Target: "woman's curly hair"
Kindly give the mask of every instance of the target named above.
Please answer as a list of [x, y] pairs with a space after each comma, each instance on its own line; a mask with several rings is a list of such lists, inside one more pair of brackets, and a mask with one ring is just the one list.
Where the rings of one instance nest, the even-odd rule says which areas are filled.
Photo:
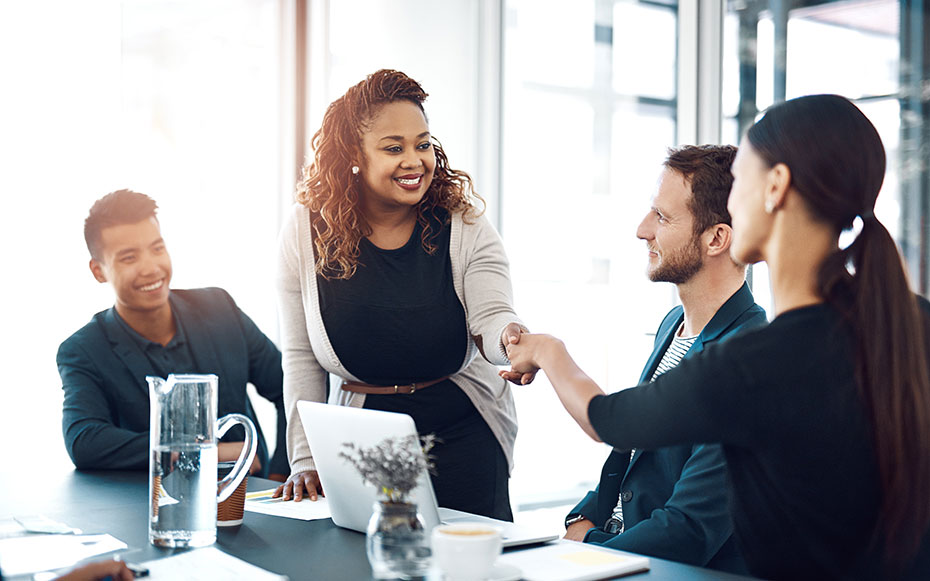
[[[422, 104], [428, 95], [416, 81], [399, 71], [383, 69], [370, 75], [328, 106], [320, 128], [314, 135], [311, 142], [314, 153], [313, 161], [304, 167], [297, 188], [297, 201], [309, 209], [316, 254], [315, 271], [325, 278], [347, 279], [353, 277], [358, 264], [360, 240], [372, 232], [359, 207], [361, 195], [359, 180], [351, 171], [352, 163], [364, 158], [361, 142], [362, 133], [385, 104], [405, 100], [416, 104], [425, 115]], [[484, 202], [475, 192], [469, 174], [449, 168], [447, 157], [437, 139], [431, 138], [436, 159], [433, 180], [422, 200], [416, 206], [417, 221], [422, 227], [421, 241], [424, 249], [431, 254], [437, 249], [433, 242], [438, 233], [432, 226], [439, 218], [439, 208], [450, 214], [462, 210], [468, 219], [476, 217], [484, 211]]]

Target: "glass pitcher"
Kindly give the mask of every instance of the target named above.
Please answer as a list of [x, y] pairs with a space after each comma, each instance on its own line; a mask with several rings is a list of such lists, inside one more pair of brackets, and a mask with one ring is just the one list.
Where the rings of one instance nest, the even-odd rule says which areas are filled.
[[[217, 375], [173, 374], [166, 379], [148, 376], [150, 399], [150, 446], [149, 539], [153, 545], [165, 547], [198, 547], [213, 544], [216, 539], [217, 504], [230, 496], [246, 475], [256, 453], [257, 435], [253, 423], [242, 414], [229, 414], [217, 421], [218, 381]], [[243, 449], [233, 469], [226, 477], [217, 481], [217, 441], [235, 424], [243, 424], [245, 436]]]

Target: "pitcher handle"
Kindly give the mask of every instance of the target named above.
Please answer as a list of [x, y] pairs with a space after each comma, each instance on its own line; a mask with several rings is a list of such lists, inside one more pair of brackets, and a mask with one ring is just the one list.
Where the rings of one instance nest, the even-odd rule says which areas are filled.
[[217, 422], [216, 437], [218, 441], [234, 424], [240, 424], [244, 427], [245, 435], [244, 446], [232, 470], [222, 479], [217, 482], [217, 502], [222, 502], [229, 498], [246, 476], [255, 456], [257, 448], [257, 434], [253, 422], [247, 417], [241, 414], [233, 413], [222, 417]]

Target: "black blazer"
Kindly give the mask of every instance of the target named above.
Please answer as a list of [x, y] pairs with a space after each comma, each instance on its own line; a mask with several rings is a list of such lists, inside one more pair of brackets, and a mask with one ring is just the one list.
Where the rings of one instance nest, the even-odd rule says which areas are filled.
[[[149, 397], [146, 376], [156, 374], [148, 359], [117, 318], [114, 307], [95, 315], [90, 322], [62, 343], [57, 353], [57, 363], [64, 390], [62, 427], [66, 447], [76, 467], [82, 469], [147, 469], [149, 465]], [[281, 352], [236, 305], [231, 296], [221, 288], [172, 290], [168, 301], [189, 342], [197, 373], [213, 373], [219, 377], [218, 417], [231, 413], [241, 413], [253, 420], [259, 435], [259, 451], [263, 475], [273, 472], [288, 474], [285, 439], [286, 423], [282, 389]], [[277, 448], [269, 463], [269, 453], [246, 391], [246, 383], [252, 383], [261, 395], [274, 403], [277, 410]], [[235, 426], [223, 441], [241, 440], [241, 428]]]
[[[570, 513], [582, 515], [593, 522], [597, 528], [589, 529], [584, 542], [737, 573], [745, 573], [747, 569], [734, 541], [727, 495], [726, 465], [720, 444], [687, 444], [648, 450], [637, 449], [631, 461], [630, 450], [613, 450], [605, 462], [598, 487], [586, 495]], [[766, 322], [764, 310], [755, 303], [746, 283], [724, 303], [698, 336], [685, 357], [691, 357], [709, 345]], [[678, 305], [668, 313], [658, 329], [653, 351], [642, 372], [640, 383], [649, 382], [684, 318], [682, 307]], [[624, 517], [627, 531], [619, 535], [606, 533], [601, 528], [610, 516], [620, 494], [624, 495]]]

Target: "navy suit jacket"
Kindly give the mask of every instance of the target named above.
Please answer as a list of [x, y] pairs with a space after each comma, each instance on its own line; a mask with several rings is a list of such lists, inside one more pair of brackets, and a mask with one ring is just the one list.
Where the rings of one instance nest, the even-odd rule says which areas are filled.
[[[90, 322], [62, 343], [58, 350], [57, 361], [64, 392], [62, 428], [66, 447], [76, 467], [82, 469], [147, 469], [149, 465], [149, 392], [145, 376], [156, 374], [146, 355], [117, 318], [115, 307], [95, 314]], [[286, 424], [282, 387], [283, 376], [280, 351], [236, 305], [231, 296], [221, 288], [172, 290], [169, 296], [172, 311], [187, 337], [196, 368], [185, 372], [216, 374], [219, 378], [218, 417], [231, 413], [241, 413], [253, 420], [259, 433], [259, 451], [263, 475], [274, 472], [288, 474], [285, 440]], [[277, 449], [270, 462], [267, 447], [246, 392], [246, 383], [252, 383], [261, 395], [274, 403], [277, 410]], [[242, 441], [242, 430], [236, 425], [223, 441]]]
[[[728, 506], [726, 465], [720, 444], [674, 445], [654, 450], [636, 450], [631, 462], [629, 450], [613, 450], [605, 462], [597, 489], [588, 493], [570, 513], [584, 516], [596, 525], [586, 535], [585, 542], [686, 563], [745, 574], [747, 568], [735, 544]], [[755, 303], [746, 283], [720, 308], [698, 336], [685, 357], [701, 352], [705, 346], [766, 322], [764, 310]], [[658, 329], [653, 350], [640, 378], [640, 384], [650, 380], [684, 317], [682, 307], [678, 305], [668, 313]], [[602, 527], [611, 514], [621, 492], [624, 496], [625, 533], [607, 534]]]

